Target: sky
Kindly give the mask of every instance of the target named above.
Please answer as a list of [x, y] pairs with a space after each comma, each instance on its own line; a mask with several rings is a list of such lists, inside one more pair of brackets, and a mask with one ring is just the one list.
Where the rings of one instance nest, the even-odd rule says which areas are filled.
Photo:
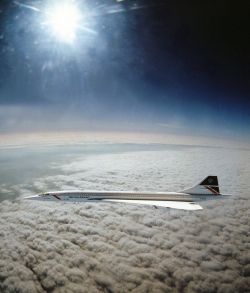
[[[0, 1], [0, 133], [54, 131], [130, 131], [212, 136], [250, 141], [250, 114], [249, 31], [249, 5], [243, 1], [236, 6], [226, 1], [199, 3], [195, 1], [165, 1], [159, 0], [125, 1], [69, 1]], [[58, 19], [58, 11], [65, 13], [65, 9], [71, 12]]]

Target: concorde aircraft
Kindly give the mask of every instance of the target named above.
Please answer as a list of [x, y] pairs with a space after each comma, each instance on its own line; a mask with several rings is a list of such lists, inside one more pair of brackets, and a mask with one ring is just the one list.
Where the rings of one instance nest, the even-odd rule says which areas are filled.
[[46, 201], [69, 202], [110, 202], [127, 203], [149, 205], [153, 206], [187, 210], [199, 210], [203, 208], [196, 202], [198, 202], [206, 200], [222, 198], [226, 196], [220, 193], [217, 176], [208, 176], [198, 184], [192, 187], [179, 192], [145, 192], [123, 191], [100, 191], [78, 190], [52, 191], [33, 196], [26, 197], [25, 199], [31, 200]]

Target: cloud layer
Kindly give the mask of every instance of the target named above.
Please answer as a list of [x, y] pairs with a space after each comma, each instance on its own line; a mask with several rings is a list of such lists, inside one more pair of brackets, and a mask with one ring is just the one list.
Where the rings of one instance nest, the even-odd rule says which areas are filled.
[[[25, 202], [21, 200], [0, 202], [0, 292], [159, 292], [248, 292], [250, 285], [250, 265], [249, 242], [250, 203], [248, 178], [249, 174], [249, 153], [244, 151], [232, 151], [190, 148], [165, 150], [124, 152], [111, 150], [109, 154], [97, 153], [78, 155], [78, 159], [58, 165], [52, 162], [51, 169], [56, 168], [53, 175], [36, 178], [30, 190], [35, 186], [39, 189], [49, 187], [53, 182], [56, 187], [90, 187], [92, 182], [93, 188], [130, 189], [150, 189], [173, 190], [192, 184], [194, 179], [202, 179], [203, 173], [218, 172], [224, 192], [234, 191], [235, 195], [224, 201], [220, 200], [205, 203], [203, 211], [191, 212], [122, 204], [101, 203], [71, 204]], [[59, 169], [61, 174], [57, 175]]]
[[1, 214], [0, 227], [1, 240], [0, 253], [1, 257], [0, 266], [0, 292], [103, 292], [170, 292], [174, 291], [187, 292], [247, 292], [250, 285], [249, 220], [249, 198], [242, 198], [224, 202], [210, 203], [204, 211], [194, 213], [142, 207], [120, 204], [100, 204], [88, 203], [80, 205], [74, 204], [46, 204], [38, 205], [34, 203], [20, 202], [3, 202], [0, 207]]

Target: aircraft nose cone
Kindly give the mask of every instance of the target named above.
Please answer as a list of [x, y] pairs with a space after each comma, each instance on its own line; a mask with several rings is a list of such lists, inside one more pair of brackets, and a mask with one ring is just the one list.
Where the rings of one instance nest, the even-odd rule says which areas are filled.
[[39, 200], [39, 196], [29, 196], [27, 197], [23, 198], [26, 200]]

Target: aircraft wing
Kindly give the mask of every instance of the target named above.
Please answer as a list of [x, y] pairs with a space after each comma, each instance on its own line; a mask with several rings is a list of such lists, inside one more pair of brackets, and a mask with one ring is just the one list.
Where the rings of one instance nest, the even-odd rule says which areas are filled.
[[163, 201], [143, 200], [132, 200], [114, 199], [104, 199], [101, 201], [110, 202], [126, 203], [137, 204], [147, 205], [156, 206], [176, 209], [189, 210], [199, 210], [203, 209], [200, 205], [194, 202], [190, 202], [170, 201]]

